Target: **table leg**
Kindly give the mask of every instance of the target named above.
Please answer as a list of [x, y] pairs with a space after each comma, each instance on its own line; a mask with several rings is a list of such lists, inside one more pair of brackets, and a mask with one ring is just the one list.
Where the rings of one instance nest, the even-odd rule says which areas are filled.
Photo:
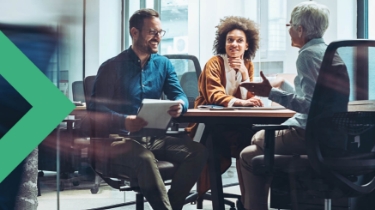
[[204, 137], [206, 137], [206, 146], [208, 150], [209, 155], [208, 160], [209, 173], [211, 189], [212, 199], [212, 205], [214, 210], [225, 210], [224, 206], [223, 191], [221, 174], [220, 167], [220, 148], [217, 146], [220, 144], [215, 144], [212, 137], [213, 135], [213, 127], [215, 126], [207, 125], [206, 126], [204, 133]]

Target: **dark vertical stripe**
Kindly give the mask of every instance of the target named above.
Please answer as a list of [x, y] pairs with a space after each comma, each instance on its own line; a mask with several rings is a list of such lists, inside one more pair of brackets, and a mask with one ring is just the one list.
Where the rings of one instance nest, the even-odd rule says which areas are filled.
[[354, 80], [356, 84], [355, 87], [356, 87], [355, 92], [355, 100], [368, 100], [369, 96], [368, 91], [369, 93], [369, 84], [368, 80], [369, 72], [369, 61], [368, 57], [369, 53], [368, 51], [368, 47], [364, 46], [360, 46], [356, 48], [356, 61], [355, 63], [356, 67], [356, 71]]
[[[369, 53], [367, 47], [358, 47], [356, 53], [356, 71], [357, 69], [355, 81], [356, 83], [355, 88], [356, 86], [355, 95], [355, 100], [368, 100], [368, 91], [369, 85], [368, 81], [369, 71], [368, 66], [369, 68], [368, 61], [369, 63], [368, 57]], [[357, 0], [357, 39], [368, 39], [368, 0]]]
[[368, 0], [357, 0], [357, 38], [360, 39], [368, 39]]

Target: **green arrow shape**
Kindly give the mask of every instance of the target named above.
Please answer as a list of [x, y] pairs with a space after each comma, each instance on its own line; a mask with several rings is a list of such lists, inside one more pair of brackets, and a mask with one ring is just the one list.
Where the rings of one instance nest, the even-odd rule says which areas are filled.
[[22, 52], [0, 31], [0, 73], [29, 103], [32, 107], [0, 140], [0, 182], [2, 182], [23, 159], [44, 140], [49, 133], [73, 110], [75, 106]]

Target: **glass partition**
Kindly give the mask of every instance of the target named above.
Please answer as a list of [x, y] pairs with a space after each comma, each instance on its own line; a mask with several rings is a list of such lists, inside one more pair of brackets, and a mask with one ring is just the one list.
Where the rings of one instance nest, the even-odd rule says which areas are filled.
[[[296, 74], [295, 62], [298, 55], [298, 49], [291, 46], [290, 37], [285, 24], [289, 22], [291, 10], [295, 5], [305, 0], [233, 0], [229, 2], [221, 0], [144, 0], [144, 4], [148, 9], [160, 5], [160, 11], [162, 26], [166, 33], [160, 44], [160, 54], [188, 54], [195, 55], [199, 60], [202, 68], [212, 55], [212, 48], [217, 24], [221, 18], [231, 15], [235, 15], [247, 17], [259, 24], [261, 43], [253, 62], [255, 66], [255, 77], [259, 76], [259, 70], [263, 71], [269, 76], [277, 74], [292, 75]], [[50, 161], [60, 165], [60, 181], [56, 181], [56, 171], [43, 170], [44, 176], [40, 178], [41, 194], [38, 198], [39, 205], [38, 209], [44, 210], [55, 209], [86, 209], [135, 200], [135, 193], [131, 191], [125, 193], [111, 187], [96, 177], [89, 164], [87, 133], [78, 129], [73, 131], [73, 138], [67, 129], [70, 125], [76, 128], [85, 127], [84, 123], [78, 121], [71, 124], [67, 122], [62, 123], [60, 131], [53, 131], [46, 141], [50, 145], [46, 150], [50, 152], [56, 148], [56, 139], [59, 138], [60, 146], [60, 161], [56, 163], [54, 158], [56, 153], [51, 156], [39, 155], [45, 161]], [[86, 62], [85, 76], [95, 74], [100, 64], [118, 52], [102, 55], [104, 48], [108, 43], [120, 45], [120, 39], [113, 38], [119, 30], [108, 31], [105, 25], [110, 21], [119, 21], [118, 8], [109, 6], [104, 0], [93, 1], [86, 0], [86, 48], [83, 50], [83, 1], [63, 1], [66, 7], [54, 8], [67, 16], [61, 17], [61, 29], [64, 35], [61, 40], [63, 44], [51, 62], [56, 67], [52, 67], [49, 74], [53, 81], [68, 97], [72, 99], [72, 83], [76, 81], [82, 81], [83, 62]], [[317, 2], [327, 5], [331, 11], [331, 20], [329, 28], [324, 37], [327, 44], [338, 39], [350, 39], [355, 38], [356, 0], [341, 0], [329, 1], [317, 0]], [[192, 75], [193, 65], [191, 61], [172, 61], [176, 69], [179, 79], [188, 74]], [[375, 76], [375, 65], [370, 58], [369, 63], [369, 99], [375, 99], [375, 83], [371, 81]], [[129, 15], [125, 20], [124, 27], [128, 27], [128, 21], [133, 12], [140, 8], [141, 0], [134, 1], [126, 0], [116, 0], [118, 4], [127, 2]], [[369, 37], [375, 39], [375, 26], [373, 15], [374, 1], [369, 1]], [[224, 184], [237, 183], [236, 168], [234, 164], [223, 176]], [[354, 50], [347, 50], [339, 54], [346, 59], [346, 63], [350, 73], [355, 67], [355, 62], [350, 60], [354, 54]], [[196, 209], [195, 205], [185, 205], [184, 210]], [[129, 34], [124, 34], [130, 42], [125, 43], [127, 47], [131, 45], [131, 39]], [[375, 57], [375, 50], [369, 49], [369, 57]], [[211, 209], [210, 202], [205, 202], [204, 208]], [[239, 194], [239, 187], [235, 186], [232, 191]], [[68, 166], [71, 173], [62, 173]], [[117, 11], [113, 15], [105, 11]], [[53, 7], [48, 1], [40, 0]], [[151, 209], [146, 202], [145, 209]], [[86, 58], [82, 55], [86, 49]], [[135, 209], [133, 205], [127, 209]], [[106, 10], [101, 9], [107, 4]], [[59, 73], [53, 69], [60, 69]], [[80, 119], [85, 119], [83, 114]], [[59, 185], [61, 191], [57, 191]]]

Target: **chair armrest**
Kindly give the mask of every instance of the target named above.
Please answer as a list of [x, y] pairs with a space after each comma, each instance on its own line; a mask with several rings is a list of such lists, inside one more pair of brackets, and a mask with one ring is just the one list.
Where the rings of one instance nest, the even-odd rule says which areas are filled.
[[274, 155], [275, 135], [275, 131], [277, 130], [281, 130], [290, 128], [291, 126], [275, 124], [254, 124], [252, 127], [253, 130], [265, 130], [264, 145], [264, 156], [265, 170], [266, 174], [271, 174], [273, 173], [274, 159]]
[[273, 130], [273, 131], [277, 130], [281, 130], [290, 128], [291, 126], [276, 124], [254, 124], [252, 127], [253, 130]]

